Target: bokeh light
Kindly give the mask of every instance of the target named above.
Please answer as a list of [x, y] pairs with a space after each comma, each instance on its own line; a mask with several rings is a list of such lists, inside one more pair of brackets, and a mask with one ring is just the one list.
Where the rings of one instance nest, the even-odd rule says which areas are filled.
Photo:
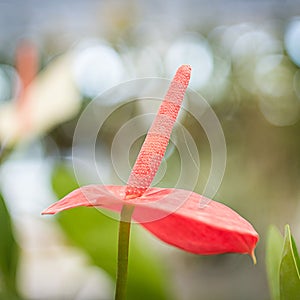
[[79, 45], [74, 60], [74, 78], [82, 93], [86, 96], [91, 98], [95, 97], [100, 93], [112, 87], [120, 82], [124, 78], [125, 72], [122, 60], [117, 52], [112, 47], [107, 44], [96, 41], [86, 41]]
[[232, 53], [233, 65], [236, 73], [237, 79], [243, 88], [251, 92], [256, 92], [256, 89], [254, 73], [254, 68], [257, 63], [257, 60], [264, 55], [282, 53], [282, 48], [279, 41], [275, 39], [266, 32], [259, 30], [254, 29], [241, 35], [235, 42], [232, 49]]
[[294, 63], [300, 66], [300, 47], [299, 43], [300, 39], [300, 17], [297, 17], [290, 21], [287, 27], [285, 34], [285, 44], [287, 51]]
[[166, 55], [165, 60], [166, 69], [168, 77], [171, 77], [174, 73], [179, 65], [185, 64], [189, 64], [193, 66], [193, 72], [194, 76], [191, 78], [190, 87], [196, 90], [198, 90], [206, 84], [207, 84], [212, 74], [214, 66], [212, 53], [210, 47], [208, 43], [202, 36], [195, 34], [189, 34], [181, 37], [172, 44], [171, 44], [169, 49]]
[[297, 98], [293, 88], [293, 79], [295, 75], [295, 69], [288, 59], [282, 55], [271, 55], [263, 57], [259, 60], [256, 69], [256, 83], [263, 95], [261, 95], [260, 104], [261, 110], [268, 121], [274, 125], [281, 126], [291, 125], [298, 121], [300, 109], [300, 102]]

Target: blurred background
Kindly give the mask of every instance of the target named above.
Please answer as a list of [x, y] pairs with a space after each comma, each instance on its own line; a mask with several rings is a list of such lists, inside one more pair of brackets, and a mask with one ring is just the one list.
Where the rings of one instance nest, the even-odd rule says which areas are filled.
[[[132, 102], [122, 106], [128, 99], [137, 95], [107, 92], [111, 88], [126, 81], [146, 77], [161, 77], [171, 79], [178, 66], [188, 63], [194, 68], [190, 87], [203, 96], [217, 114], [225, 135], [227, 150], [227, 164], [223, 181], [214, 199], [225, 203], [250, 221], [260, 234], [260, 241], [256, 251], [258, 263], [255, 267], [247, 256], [230, 254], [209, 257], [192, 255], [165, 245], [137, 226], [134, 226], [131, 248], [128, 299], [166, 299], [183, 300], [270, 299], [265, 268], [265, 239], [268, 226], [274, 223], [282, 232], [284, 224], [289, 223], [297, 244], [300, 245], [300, 195], [299, 190], [300, 166], [300, 2], [296, 0], [286, 1], [205, 0], [171, 1], [68, 1], [0, 1], [0, 200], [0, 299], [113, 299], [116, 250], [117, 222], [93, 209], [75, 209], [53, 217], [39, 216], [42, 210], [77, 186], [72, 165], [72, 140], [79, 116], [92, 99], [105, 92], [106, 97], [100, 97], [97, 106], [100, 112], [113, 110], [100, 129], [96, 150], [102, 180], [106, 183], [122, 184], [127, 178], [119, 178], [111, 162], [111, 149], [115, 135], [125, 122], [148, 110], [147, 103]], [[198, 148], [201, 168], [194, 191], [202, 193], [210, 170], [211, 158], [209, 143], [201, 125], [187, 112], [179, 118], [193, 138]], [[166, 170], [157, 186], [172, 186], [180, 168], [179, 153], [171, 142], [165, 162]], [[142, 135], [126, 152], [132, 165], [143, 139]], [[79, 183], [91, 183], [97, 179], [89, 174], [88, 165]], [[201, 105], [186, 103], [190, 112], [201, 110]], [[83, 140], [80, 146], [82, 153], [89, 147]]]

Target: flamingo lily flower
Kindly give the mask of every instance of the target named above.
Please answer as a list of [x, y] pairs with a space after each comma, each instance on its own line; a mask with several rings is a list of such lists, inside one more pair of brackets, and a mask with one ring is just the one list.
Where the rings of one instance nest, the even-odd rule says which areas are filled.
[[81, 103], [80, 96], [72, 80], [71, 65], [72, 61], [72, 57], [66, 54], [54, 60], [37, 75], [38, 63], [38, 53], [36, 47], [28, 41], [21, 43], [18, 47], [16, 53], [16, 69], [20, 77], [21, 88], [15, 100], [4, 104], [0, 105], [0, 144], [9, 148], [21, 141], [28, 140], [42, 134], [56, 125], [65, 121], [71, 118], [79, 111]]
[[255, 262], [254, 249], [258, 240], [258, 235], [252, 225], [230, 208], [218, 202], [208, 199], [203, 196], [190, 191], [171, 188], [163, 188], [149, 187], [159, 167], [167, 147], [173, 126], [175, 122], [190, 79], [191, 67], [183, 64], [178, 70], [161, 105], [154, 121], [147, 135], [131, 173], [126, 186], [115, 186], [93, 185], [85, 186], [75, 190], [42, 212], [42, 214], [53, 214], [68, 209], [81, 206], [92, 207], [98, 207], [118, 212], [124, 212], [124, 208], [131, 210], [133, 219], [161, 240], [171, 245], [192, 253], [206, 255], [233, 252], [251, 255]]

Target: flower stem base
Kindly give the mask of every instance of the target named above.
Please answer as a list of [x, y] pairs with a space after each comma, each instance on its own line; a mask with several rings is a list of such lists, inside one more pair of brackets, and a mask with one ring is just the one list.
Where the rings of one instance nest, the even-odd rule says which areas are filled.
[[118, 248], [117, 276], [116, 287], [115, 300], [122, 300], [126, 299], [126, 287], [127, 283], [128, 265], [129, 242], [130, 236], [131, 222], [131, 218], [133, 213], [134, 207], [129, 205], [124, 205], [121, 212], [119, 229]]

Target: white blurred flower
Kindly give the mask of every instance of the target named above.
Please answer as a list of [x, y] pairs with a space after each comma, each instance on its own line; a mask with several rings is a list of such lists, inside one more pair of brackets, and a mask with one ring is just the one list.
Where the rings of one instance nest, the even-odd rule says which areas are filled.
[[67, 120], [73, 116], [79, 111], [80, 105], [80, 95], [72, 79], [71, 67], [72, 59], [72, 54], [66, 54], [59, 57], [50, 62], [47, 67], [33, 79], [33, 71], [36, 70], [37, 62], [37, 56], [32, 45], [27, 44], [26, 47], [21, 48], [22, 51], [17, 52], [17, 67], [21, 80], [21, 91], [15, 100], [0, 105], [0, 143], [5, 147], [10, 147], [19, 142], [31, 139], [42, 134], [56, 125]]

